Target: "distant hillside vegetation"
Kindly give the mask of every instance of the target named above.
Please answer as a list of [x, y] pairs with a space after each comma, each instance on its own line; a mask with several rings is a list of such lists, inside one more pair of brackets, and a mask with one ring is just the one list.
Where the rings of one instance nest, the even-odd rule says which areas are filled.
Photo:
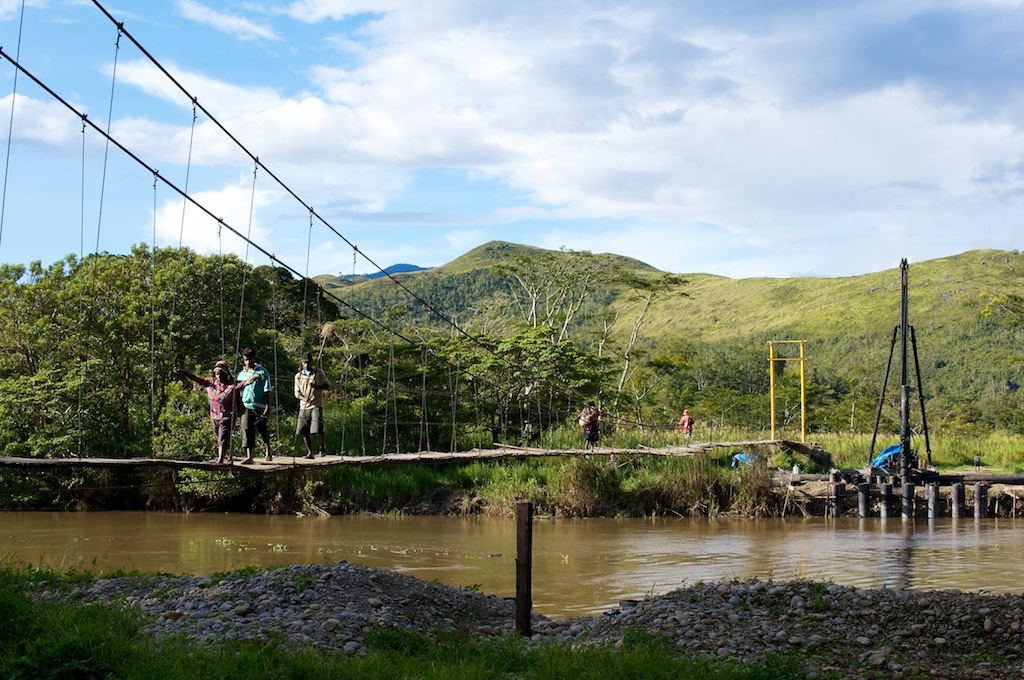
[[[490, 298], [507, 290], [507, 278], [495, 274], [493, 267], [516, 256], [539, 255], [548, 251], [535, 247], [498, 241], [491, 241], [440, 267], [396, 274], [391, 277], [374, 279], [338, 277], [322, 275], [315, 278], [327, 291], [342, 298], [345, 302], [375, 318], [387, 316], [398, 310], [409, 315], [405, 322], [432, 325], [441, 323], [437, 316], [393, 282], [399, 282], [435, 309], [450, 319], [464, 319], [485, 313]], [[658, 273], [656, 269], [635, 259], [609, 254], [596, 255], [606, 262], [637, 272]], [[606, 304], [612, 300], [618, 291], [608, 288], [597, 295]]]
[[[766, 348], [767, 340], [806, 340], [807, 369], [876, 385], [880, 389], [895, 327], [900, 323], [900, 282], [897, 258], [894, 268], [866, 275], [839, 278], [733, 279], [704, 275], [691, 276], [687, 285], [655, 302], [644, 334], [650, 347], [660, 347], [683, 338], [706, 343], [751, 343]], [[970, 400], [981, 396], [998, 397], [1020, 394], [1024, 332], [983, 316], [984, 297], [1021, 290], [1024, 279], [1024, 258], [1014, 251], [980, 250], [940, 259], [909, 263], [909, 323], [914, 328], [925, 395]], [[899, 384], [898, 346], [887, 393], [894, 396], [893, 386]], [[914, 383], [914, 367], [909, 370]]]
[[[806, 340], [806, 370], [817, 391], [836, 393], [835, 402], [858, 414], [874, 411], [900, 313], [899, 258], [894, 256], [893, 269], [859, 276], [832, 278], [764, 278], [734, 279], [704, 274], [684, 275], [685, 283], [670, 286], [653, 297], [634, 346], [630, 366], [645, 365], [652, 374], [662, 371], [656, 388], [685, 400], [716, 386], [727, 391], [761, 390], [767, 370], [768, 340]], [[986, 420], [1024, 431], [1021, 358], [1024, 353], [1024, 331], [983, 315], [985, 297], [1020, 291], [1024, 282], [1024, 259], [1016, 251], [980, 250], [940, 259], [909, 263], [909, 319], [915, 335], [925, 397], [943, 406], [937, 419]], [[496, 241], [484, 245], [441, 267], [393, 276], [444, 315], [471, 329], [491, 310], [508, 321], [517, 320], [507, 300], [510, 278], [495, 273], [495, 265], [522, 255], [561, 254], [536, 248]], [[593, 295], [574, 322], [576, 342], [591, 343], [604, 334], [603, 354], [610, 357], [622, 353], [644, 301], [626, 285], [608, 285]], [[400, 311], [403, 323], [438, 327], [438, 318], [389, 279], [351, 282], [332, 277], [317, 279], [349, 304], [377, 318]], [[610, 254], [594, 255], [609, 267], [642, 278], [655, 279], [661, 272], [639, 261]], [[887, 395], [898, 396], [898, 352], [893, 364]], [[731, 375], [716, 374], [716, 365]]]

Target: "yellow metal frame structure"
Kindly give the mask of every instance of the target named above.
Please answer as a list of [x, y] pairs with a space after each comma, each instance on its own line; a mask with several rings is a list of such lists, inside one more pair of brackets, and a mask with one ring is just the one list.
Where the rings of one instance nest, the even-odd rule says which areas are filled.
[[[783, 340], [781, 341], [768, 341], [769, 351], [770, 394], [771, 416], [771, 439], [776, 440], [776, 403], [775, 380], [775, 363], [781, 361], [800, 361], [800, 382], [801, 390], [800, 394], [801, 406], [801, 442], [806, 443], [807, 423], [805, 365], [806, 360], [805, 351], [805, 340]], [[799, 344], [799, 357], [783, 357], [776, 354], [776, 344]]]

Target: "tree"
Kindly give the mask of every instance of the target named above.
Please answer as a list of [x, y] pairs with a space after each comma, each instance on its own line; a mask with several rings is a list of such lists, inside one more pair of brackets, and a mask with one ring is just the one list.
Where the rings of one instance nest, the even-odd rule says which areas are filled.
[[586, 301], [599, 286], [613, 282], [618, 274], [618, 268], [610, 265], [606, 258], [595, 256], [589, 252], [563, 250], [559, 252], [544, 251], [539, 254], [515, 254], [493, 267], [496, 273], [506, 278], [510, 304], [526, 324], [534, 328], [549, 327], [557, 331], [551, 338], [552, 342], [561, 342], [568, 337], [570, 327]]

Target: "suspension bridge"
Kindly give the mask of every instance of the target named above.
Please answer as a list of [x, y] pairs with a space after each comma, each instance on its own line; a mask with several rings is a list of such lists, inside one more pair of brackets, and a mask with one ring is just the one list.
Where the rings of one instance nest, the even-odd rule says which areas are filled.
[[432, 451], [355, 456], [329, 455], [314, 458], [282, 456], [275, 456], [270, 462], [257, 457], [252, 464], [244, 465], [237, 461], [229, 465], [206, 460], [196, 461], [159, 458], [104, 458], [98, 457], [36, 458], [0, 457], [0, 468], [49, 469], [120, 468], [150, 468], [155, 467], [220, 471], [236, 471], [258, 474], [278, 473], [297, 470], [313, 471], [334, 467], [409, 464], [436, 464], [490, 460], [589, 456], [596, 457], [629, 456], [690, 457], [721, 448], [759, 449], [773, 452], [790, 450], [818, 459], [827, 459], [828, 455], [815, 446], [787, 440], [755, 440], [751, 441], [697, 443], [686, 446], [619, 448], [598, 447], [593, 450], [575, 449], [548, 449], [497, 444], [494, 448], [454, 452]]
[[[129, 356], [119, 345], [100, 333], [81, 342], [74, 355], [58, 357], [69, 364], [45, 367], [56, 374], [65, 369], [67, 378], [81, 385], [76, 394], [61, 383], [53, 383], [62, 390], [61, 414], [55, 409], [37, 417], [39, 421], [63, 420], [64, 450], [43, 452], [41, 457], [13, 456], [0, 458], [0, 467], [57, 469], [62, 468], [111, 468], [158, 467], [248, 471], [256, 474], [357, 465], [383, 465], [562, 456], [693, 456], [716, 448], [813, 449], [805, 445], [783, 440], [721, 442], [684, 446], [550, 450], [498, 444], [493, 448], [459, 451], [456, 431], [465, 425], [463, 411], [473, 412], [478, 421], [470, 425], [515, 437], [519, 432], [533, 435], [533, 440], [548, 427], [560, 427], [575, 415], [568, 407], [579, 400], [576, 383], [564, 379], [559, 370], [547, 369], [547, 394], [536, 387], [542, 380], [534, 375], [541, 373], [528, 356], [502, 351], [456, 323], [452, 318], [372, 260], [268, 167], [202, 104], [199, 97], [180, 82], [118, 21], [96, 0], [92, 3], [109, 21], [116, 35], [106, 126], [47, 85], [24, 64], [0, 47], [0, 58], [14, 66], [14, 87], [12, 91], [11, 128], [15, 122], [18, 75], [25, 77], [67, 111], [67, 115], [82, 125], [82, 225], [80, 262], [93, 258], [88, 276], [103, 272], [100, 235], [103, 213], [103, 182], [107, 174], [107, 150], [115, 149], [152, 177], [154, 227], [151, 269], [112, 279], [111, 288], [143, 281], [152, 286], [149, 317], [138, 324], [148, 337], [148, 352]], [[272, 333], [273, 374], [275, 387], [284, 381], [278, 379], [284, 373], [277, 365], [279, 329], [277, 311], [281, 304], [278, 287], [271, 285], [268, 305], [273, 311], [273, 329], [246, 327], [253, 298], [247, 268], [234, 286], [234, 300], [225, 294], [224, 256], [221, 250], [219, 275], [190, 284], [202, 290], [184, 290], [188, 284], [172, 279], [169, 297], [157, 288], [156, 208], [158, 187], [163, 187], [181, 202], [181, 221], [183, 230], [187, 208], [216, 231], [219, 249], [222, 232], [238, 240], [245, 248], [247, 264], [250, 250], [294, 279], [302, 287], [302, 328], [307, 327], [307, 292], [313, 290], [318, 300], [328, 299], [353, 320], [364, 321], [391, 338], [390, 356], [381, 360], [381, 377], [373, 387], [383, 407], [382, 419], [373, 424], [380, 444], [375, 455], [351, 455], [328, 456], [311, 459], [278, 455], [271, 461], [258, 460], [253, 464], [228, 466], [209, 461], [183, 460], [194, 457], [197, 447], [179, 446], [175, 455], [127, 455], [123, 458], [104, 457], [101, 452], [116, 450], [107, 437], [106, 445], [89, 444], [89, 436], [100, 441], [112, 427], [91, 413], [106, 407], [93, 384], [102, 382], [100, 371], [123, 362], [121, 373], [129, 378], [117, 397], [127, 405], [118, 415], [125, 423], [143, 409], [149, 409], [149, 429], [156, 434], [161, 415], [168, 410], [172, 366], [181, 365], [183, 356], [195, 363], [213, 364], [212, 357], [237, 356], [242, 345], [251, 345], [252, 336], [261, 331]], [[188, 148], [181, 155], [188, 158], [182, 182], [174, 183], [111, 132], [115, 111], [118, 53], [126, 39], [154, 67], [154, 74], [167, 80], [169, 90], [176, 90], [191, 109], [191, 128], [187, 128]], [[365, 312], [309, 277], [309, 257], [314, 225], [323, 228], [350, 248], [354, 259], [359, 256], [394, 284], [394, 288], [431, 314], [461, 346], [444, 355], [421, 337], [411, 338], [389, 320]], [[196, 197], [201, 194], [189, 186], [194, 136], [200, 115], [242, 153], [251, 165], [252, 175], [248, 208], [249, 224], [231, 225]], [[257, 182], [268, 178], [276, 191], [295, 199], [302, 217], [301, 227], [308, 230], [305, 269], [276, 255], [272, 247], [252, 237], [252, 219], [257, 206]], [[182, 348], [181, 307], [197, 302], [183, 299], [184, 294], [213, 294], [219, 292], [220, 313], [202, 318], [210, 329], [219, 328], [218, 342], [209, 342], [202, 348]], [[85, 138], [88, 133], [105, 145], [95, 237], [96, 246], [91, 255], [85, 251]], [[78, 317], [71, 309], [63, 320], [69, 335], [79, 332], [86, 336], [88, 326], [107, 332], [107, 316], [117, 305], [118, 290], [104, 291], [102, 300], [91, 300], [83, 294], [78, 303]], [[422, 360], [418, 369], [409, 364], [404, 384], [396, 378], [395, 341], [406, 343]], [[33, 346], [25, 350], [24, 378], [33, 378], [42, 373]], [[365, 351], [355, 341], [343, 364], [345, 371], [352, 365], [358, 373]], [[492, 373], [484, 374], [461, 359], [473, 352], [484, 357]], [[399, 419], [399, 396], [420, 409], [416, 418]], [[417, 428], [420, 432], [419, 451], [410, 453], [390, 452], [398, 440], [415, 449]], [[452, 451], [432, 450], [431, 444], [438, 445], [439, 435], [427, 436], [428, 422], [435, 432], [444, 431], [444, 445]], [[427, 387], [427, 374], [447, 375], [446, 379], [434, 379], [445, 388], [432, 393]], [[150, 365], [144, 371], [130, 362], [147, 353]], [[237, 301], [237, 320], [227, 318], [225, 307]], [[360, 436], [370, 428], [359, 413]], [[162, 426], [161, 435], [182, 424]], [[198, 416], [191, 421], [196, 429], [203, 427]], [[5, 191], [4, 206], [0, 207], [0, 229], [7, 199]], [[447, 411], [451, 416], [444, 422], [440, 416]], [[7, 163], [11, 166], [11, 148], [9, 144]], [[409, 431], [399, 433], [400, 422]], [[169, 262], [173, 256], [160, 253]]]
[[[239, 282], [226, 281], [222, 234], [238, 239], [245, 251], [244, 264], [249, 264], [251, 251], [298, 283], [302, 291], [302, 322], [296, 325], [300, 343], [309, 340], [307, 331], [313, 320], [307, 318], [307, 295], [311, 290], [318, 300], [328, 300], [344, 313], [344, 319], [365, 322], [391, 338], [390, 356], [382, 361], [384, 378], [372, 386], [385, 414], [374, 426], [382, 443], [378, 450], [394, 448], [394, 442], [402, 438], [414, 448], [416, 435], [398, 432], [400, 420], [423, 433], [419, 446], [430, 448], [431, 440], [426, 434], [428, 422], [438, 423], [438, 413], [451, 412], [450, 421], [442, 423], [451, 437], [444, 445], [456, 451], [456, 431], [465, 425], [460, 409], [467, 393], [486, 390], [505, 399], [500, 405], [490, 404], [486, 407], [499, 412], [499, 429], [505, 432], [528, 426], [534, 434], [543, 431], [542, 423], [563, 423], [570, 413], [550, 408], [544, 418], [539, 399], [523, 404], [530, 390], [519, 386], [511, 389], [450, 357], [471, 351], [488, 356], [496, 374], [529, 373], [534, 366], [500, 354], [493, 345], [481, 342], [477, 335], [459, 326], [452, 318], [380, 266], [319, 213], [208, 110], [193, 91], [188, 89], [97, 0], [92, 3], [109, 21], [116, 36], [110, 79], [110, 97], [106, 123], [45, 83], [29, 66], [19, 61], [21, 38], [15, 56], [0, 47], [0, 58], [13, 66], [11, 130], [18, 130], [18, 77], [27, 79], [82, 126], [81, 228], [79, 262], [68, 265], [70, 278], [79, 263], [85, 280], [77, 301], [65, 299], [60, 321], [64, 336], [76, 338], [73, 352], [49, 360], [42, 350], [30, 345], [12, 353], [13, 374], [28, 380], [50, 372], [63, 377], [42, 388], [60, 394], [60, 404], [40, 406], [24, 413], [26, 433], [41, 424], [62, 423], [53, 429], [62, 441], [60, 450], [38, 451], [40, 458], [8, 457], [0, 465], [39, 467], [74, 465], [112, 467], [147, 465], [217, 467], [214, 463], [171, 460], [191, 457], [196, 447], [178, 446], [177, 456], [165, 455], [154, 446], [134, 445], [136, 453], [150, 447], [157, 454], [151, 457], [127, 454], [125, 458], [105, 458], [101, 453], [129, 445], [111, 440], [112, 421], [120, 421], [122, 434], [129, 432], [128, 421], [138, 433], [141, 411], [147, 410], [152, 439], [173, 429], [158, 423], [172, 407], [172, 366], [210, 364], [217, 358], [237, 356], [242, 346], [251, 346], [255, 335], [273, 336], [273, 347], [263, 347], [268, 358], [272, 353], [275, 391], [281, 382], [278, 364], [278, 311], [281, 306], [279, 279], [270, 278], [269, 299], [262, 303], [272, 311], [265, 326], [255, 326], [250, 268], [243, 268]], [[181, 158], [187, 158], [183, 181], [174, 182], [119, 138], [113, 125], [118, 85], [117, 66], [120, 52], [131, 45], [153, 68], [154, 77], [165, 78], [169, 90], [176, 90], [191, 109], [191, 127], [181, 125], [188, 132], [188, 149], [181, 149]], [[321, 227], [352, 250], [353, 262], [358, 255], [394, 284], [394, 288], [431, 314], [464, 347], [443, 355], [421, 336], [411, 338], [389, 320], [361, 310], [308, 276], [313, 227]], [[152, 177], [153, 242], [149, 268], [135, 262], [136, 271], [116, 271], [125, 263], [100, 251], [104, 196], [110, 151], [119, 151], [123, 157]], [[251, 163], [252, 179], [249, 195], [249, 224], [231, 224], [197, 197], [202, 192], [190, 187], [196, 129], [202, 118]], [[157, 190], [162, 186], [181, 202], [181, 227], [178, 240], [179, 252], [187, 214], [217, 232], [219, 273], [204, 280], [182, 280], [180, 271], [161, 272], [160, 267], [187, 260], [188, 254], [157, 251]], [[295, 200], [301, 210], [304, 231], [308, 229], [305, 269], [276, 255], [272, 247], [253, 238], [253, 216], [257, 209], [257, 183], [269, 179], [274, 191]], [[481, 451], [462, 453], [440, 453], [428, 450], [420, 453], [333, 457], [312, 461], [289, 457], [238, 469], [270, 471], [296, 467], [391, 462], [406, 460], [424, 461], [504, 455]], [[86, 252], [86, 137], [103, 144], [102, 168], [95, 170], [101, 179], [96, 218], [95, 249]], [[149, 320], [139, 317], [136, 337], [127, 340], [123, 329], [112, 343], [107, 332], [122, 321], [115, 318], [124, 288], [139, 284], [150, 286], [148, 301], [143, 295], [139, 300], [149, 305]], [[188, 332], [180, 327], [184, 306], [217, 307], [217, 300], [211, 304], [185, 298], [190, 295], [219, 297], [220, 313], [194, 317], [208, 337], [219, 326], [219, 347], [206, 336], [202, 347], [182, 347]], [[401, 385], [395, 375], [395, 340], [406, 344], [422, 354], [422, 369]], [[427, 373], [448, 374], [446, 392], [428, 405]], [[353, 346], [343, 364], [346, 375], [351, 364], [357, 367], [367, 353], [357, 339], [347, 338], [340, 340]], [[416, 393], [419, 397], [417, 418], [399, 418], [399, 398]], [[111, 402], [120, 403], [121, 413], [98, 416]], [[99, 385], [116, 384], [114, 399], [100, 393]], [[237, 303], [237, 321], [227, 318], [226, 306]], [[8, 198], [6, 190], [0, 212], [0, 236]], [[12, 160], [12, 144], [7, 145], [7, 168], [18, 167]], [[7, 451], [25, 449], [24, 441], [14, 441]], [[369, 427], [359, 412], [359, 424], [364, 433]], [[148, 355], [149, 367], [141, 368], [139, 358]], [[142, 335], [148, 336], [148, 352], [141, 347]], [[162, 289], [156, 283], [158, 277], [171, 282]], [[528, 376], [519, 380], [523, 387], [535, 379]], [[46, 320], [51, 327], [58, 327], [52, 318]], [[483, 409], [474, 404], [478, 419]], [[234, 286], [233, 294], [226, 294], [229, 284]], [[523, 450], [518, 457], [535, 454]], [[343, 389], [350, 398], [358, 395]], [[138, 346], [127, 350], [133, 340]], [[449, 399], [450, 407], [439, 402]], [[435, 361], [428, 366], [428, 355]], [[65, 190], [61, 196], [74, 195]]]

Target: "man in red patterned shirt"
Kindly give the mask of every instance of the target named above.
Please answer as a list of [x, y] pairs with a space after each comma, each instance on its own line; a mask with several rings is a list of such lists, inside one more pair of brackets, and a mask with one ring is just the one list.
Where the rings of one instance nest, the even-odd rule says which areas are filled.
[[228, 362], [222, 360], [217, 362], [213, 370], [213, 380], [197, 376], [181, 369], [174, 369], [175, 372], [204, 387], [207, 393], [210, 407], [210, 417], [213, 424], [217, 451], [217, 464], [233, 464], [233, 458], [231, 451], [231, 435], [235, 412], [236, 394], [238, 390], [256, 380], [255, 376], [243, 381], [237, 381], [231, 378]]

